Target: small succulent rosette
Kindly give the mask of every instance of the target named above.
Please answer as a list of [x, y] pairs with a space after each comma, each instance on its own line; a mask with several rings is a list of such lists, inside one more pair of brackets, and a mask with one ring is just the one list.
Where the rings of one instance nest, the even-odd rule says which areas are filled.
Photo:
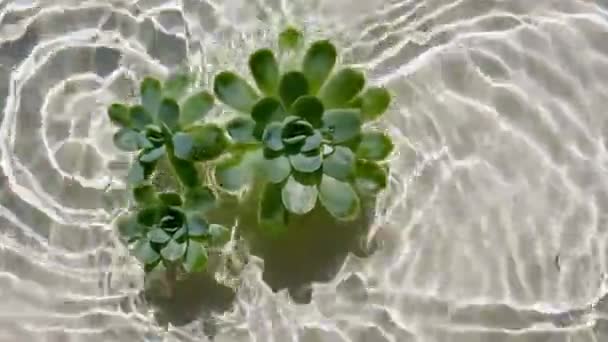
[[[112, 104], [107, 111], [111, 121], [121, 127], [114, 136], [114, 143], [121, 150], [138, 153], [128, 174], [128, 184], [136, 204], [134, 211], [121, 216], [116, 224], [122, 240], [128, 244], [133, 255], [144, 264], [146, 272], [172, 267], [186, 272], [197, 272], [205, 269], [209, 250], [223, 245], [230, 237], [230, 230], [222, 226], [208, 223], [205, 213], [216, 205], [216, 198], [211, 189], [203, 184], [196, 163], [213, 159], [222, 154], [229, 142], [223, 128], [213, 124], [203, 123], [204, 118], [213, 106], [214, 100], [212, 95], [204, 91], [195, 91], [186, 96], [191, 86], [191, 77], [178, 75], [168, 79], [164, 84], [153, 78], [148, 77], [143, 80], [140, 87], [141, 103], [136, 105]], [[179, 192], [160, 192], [151, 184], [154, 171], [161, 165], [171, 169], [181, 185]], [[164, 158], [168, 163], [158, 164]]]
[[230, 230], [220, 225], [209, 223], [205, 218], [204, 213], [215, 205], [216, 198], [208, 187], [191, 188], [186, 191], [184, 199], [178, 192], [157, 192], [152, 185], [140, 185], [134, 189], [134, 195], [140, 207], [134, 212], [121, 216], [116, 224], [121, 237], [130, 247], [132, 254], [143, 264], [146, 272], [157, 271], [164, 271], [168, 266], [186, 273], [199, 272], [205, 270], [210, 250], [219, 249], [230, 240]]
[[[311, 44], [303, 55], [299, 70], [289, 68], [283, 71], [273, 52], [268, 49], [257, 50], [249, 58], [249, 69], [258, 89], [256, 89], [235, 73], [223, 71], [214, 80], [214, 94], [223, 103], [242, 114], [227, 123], [226, 128], [234, 146], [239, 146], [231, 156], [218, 164], [215, 172], [217, 183], [227, 190], [236, 190], [259, 178], [246, 175], [253, 168], [266, 182], [258, 209], [260, 224], [271, 229], [287, 226], [289, 214], [303, 215], [311, 212], [318, 202], [337, 220], [353, 220], [360, 212], [360, 196], [377, 193], [386, 187], [388, 171], [385, 160], [394, 148], [389, 136], [381, 132], [365, 128], [365, 123], [377, 119], [389, 107], [390, 95], [383, 87], [365, 87], [365, 78], [362, 72], [347, 66], [336, 71], [337, 49], [326, 39]], [[302, 46], [300, 32], [290, 29], [280, 34], [279, 44], [282, 55]]]
[[146, 77], [142, 82], [140, 88], [141, 103], [132, 106], [116, 103], [109, 107], [108, 114], [112, 122], [121, 127], [114, 136], [114, 144], [121, 150], [131, 152], [137, 151], [138, 155], [132, 166], [128, 176], [129, 185], [136, 185], [148, 179], [160, 159], [167, 155], [177, 176], [184, 186], [191, 187], [200, 185], [200, 180], [193, 162], [206, 161], [214, 159], [221, 155], [229, 144], [224, 129], [214, 124], [202, 122], [214, 104], [214, 97], [206, 91], [196, 91], [187, 96], [183, 96], [191, 85], [191, 78], [180, 74], [168, 79], [164, 84], [154, 78]]

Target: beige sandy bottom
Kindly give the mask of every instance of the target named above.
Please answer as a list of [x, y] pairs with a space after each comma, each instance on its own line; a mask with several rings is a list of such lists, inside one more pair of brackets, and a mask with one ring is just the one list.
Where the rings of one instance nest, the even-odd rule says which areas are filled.
[[[608, 156], [608, 7], [605, 1], [561, 0], [113, 0], [0, 0], [0, 191], [0, 342], [206, 341], [209, 333], [219, 342], [390, 342], [505, 342], [520, 341], [565, 342], [608, 341], [607, 262]], [[368, 259], [349, 254], [329, 281], [316, 284], [309, 304], [296, 304], [285, 289], [276, 293], [263, 281], [264, 263], [251, 257], [234, 296], [229, 289], [198, 290], [199, 281], [180, 300], [184, 309], [172, 310], [173, 322], [166, 333], [142, 294], [141, 270], [118, 241], [109, 224], [127, 202], [122, 179], [129, 156], [111, 146], [113, 129], [104, 112], [108, 103], [133, 97], [139, 77], [150, 73], [161, 76], [182, 65], [191, 65], [202, 71], [206, 82], [223, 67], [246, 73], [244, 59], [254, 49], [268, 45], [286, 22], [304, 27], [312, 37], [330, 36], [346, 51], [344, 62], [368, 68], [371, 83], [389, 85], [396, 98], [382, 125], [395, 139], [398, 151], [392, 159], [391, 188], [380, 201], [369, 238], [377, 247]], [[188, 310], [211, 303], [218, 309], [213, 315]]]

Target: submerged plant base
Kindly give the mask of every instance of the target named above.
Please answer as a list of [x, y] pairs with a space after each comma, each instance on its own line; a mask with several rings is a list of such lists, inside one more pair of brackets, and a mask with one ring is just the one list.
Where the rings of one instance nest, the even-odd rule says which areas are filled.
[[[287, 288], [298, 301], [306, 302], [311, 282], [324, 282], [333, 278], [350, 252], [361, 254], [361, 244], [374, 218], [376, 196], [387, 187], [388, 171], [387, 159], [394, 147], [391, 138], [385, 133], [372, 129], [368, 123], [377, 119], [389, 108], [391, 97], [384, 87], [366, 85], [364, 72], [350, 67], [340, 67], [337, 48], [327, 40], [316, 41], [307, 46], [302, 33], [290, 27], [279, 35], [279, 53], [265, 48], [251, 53], [248, 63], [255, 86], [231, 71], [222, 71], [215, 77], [212, 94], [193, 85], [196, 77], [186, 74], [175, 75], [163, 82], [147, 76], [141, 83], [139, 104], [113, 104], [107, 109], [110, 120], [120, 128], [113, 138], [118, 149], [136, 153], [127, 179], [134, 204], [133, 210], [118, 220], [117, 226], [123, 240], [144, 266], [152, 299], [168, 307], [166, 300], [179, 302], [191, 284], [205, 285], [213, 279], [228, 283], [232, 288], [246, 258], [235, 249], [235, 241], [245, 241], [250, 252], [265, 260], [264, 280], [275, 290]], [[215, 98], [239, 114], [224, 125], [209, 122], [206, 117], [215, 104]]]

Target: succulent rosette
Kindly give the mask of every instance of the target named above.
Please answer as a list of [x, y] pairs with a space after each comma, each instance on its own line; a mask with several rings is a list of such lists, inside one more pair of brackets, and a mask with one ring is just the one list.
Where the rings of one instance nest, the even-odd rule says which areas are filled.
[[[255, 87], [233, 72], [225, 71], [218, 74], [214, 82], [214, 93], [221, 102], [240, 114], [226, 124], [226, 129], [233, 143], [232, 154], [217, 165], [215, 175], [218, 184], [226, 190], [235, 191], [262, 177], [265, 183], [258, 209], [259, 220], [263, 227], [274, 229], [287, 226], [289, 214], [303, 215], [312, 211], [318, 203], [337, 220], [353, 220], [360, 214], [360, 196], [377, 193], [386, 187], [388, 170], [385, 161], [393, 149], [393, 144], [389, 136], [384, 133], [367, 128], [365, 124], [378, 118], [386, 111], [390, 103], [390, 94], [382, 87], [365, 87], [366, 80], [363, 73], [352, 67], [337, 68], [337, 49], [327, 40], [312, 42], [303, 55], [298, 68], [286, 67], [282, 64], [294, 65], [293, 60], [298, 55], [297, 50], [303, 46], [301, 33], [289, 28], [279, 36], [280, 53], [279, 58], [269, 49], [261, 49], [250, 55], [249, 68]], [[257, 171], [257, 175], [252, 177], [250, 171]], [[290, 59], [290, 63], [279, 63], [286, 59]]]

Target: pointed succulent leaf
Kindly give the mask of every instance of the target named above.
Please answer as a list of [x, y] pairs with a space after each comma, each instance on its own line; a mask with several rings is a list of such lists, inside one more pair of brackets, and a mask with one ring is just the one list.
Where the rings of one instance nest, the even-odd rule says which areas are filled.
[[355, 219], [358, 215], [360, 210], [360, 201], [358, 196], [350, 184], [336, 179], [327, 175], [323, 175], [319, 189], [319, 199], [324, 208], [336, 219], [346, 221]]
[[178, 73], [169, 77], [164, 83], [162, 89], [163, 97], [175, 99], [177, 101], [186, 94], [187, 90], [192, 84], [194, 80], [194, 76], [186, 73]]
[[333, 75], [327, 82], [320, 91], [319, 96], [326, 109], [340, 108], [345, 107], [351, 99], [353, 99], [363, 89], [365, 82], [365, 77], [360, 71], [350, 68], [345, 68]]
[[200, 91], [186, 98], [181, 107], [180, 120], [180, 124], [183, 126], [187, 126], [195, 122], [203, 119], [213, 107], [214, 103], [214, 99], [212, 95], [205, 91]]
[[161, 254], [164, 259], [170, 262], [174, 262], [178, 260], [183, 257], [186, 250], [187, 244], [185, 243], [180, 243], [173, 239], [171, 239], [165, 246], [161, 251]]
[[290, 155], [289, 158], [291, 164], [294, 170], [305, 173], [310, 173], [316, 171], [320, 169], [322, 165], [322, 158], [320, 152], [316, 150], [316, 153], [308, 154], [301, 153]]
[[113, 139], [114, 145], [123, 151], [130, 152], [139, 150], [141, 138], [139, 133], [129, 128], [122, 128], [114, 134]]
[[154, 186], [146, 183], [142, 183], [133, 188], [133, 196], [135, 200], [140, 204], [151, 204], [155, 203], [158, 199]]
[[375, 194], [386, 188], [388, 181], [387, 169], [374, 162], [370, 161], [358, 160], [356, 164], [355, 179], [355, 184], [360, 194]]
[[283, 187], [281, 193], [282, 203], [289, 212], [299, 215], [305, 214], [311, 211], [315, 206], [318, 193], [316, 185], [306, 185], [300, 183], [291, 175]]
[[[228, 138], [224, 130], [216, 124], [204, 124], [189, 127], [184, 133], [190, 136], [192, 140], [192, 145], [187, 154], [183, 156], [180, 152], [179, 158], [194, 161], [205, 161], [212, 160], [220, 156], [226, 149], [229, 143]], [[183, 138], [184, 140], [180, 142], [185, 144], [187, 148], [187, 140]], [[188, 150], [184, 148], [184, 152]], [[178, 151], [176, 150], [176, 156]]]
[[165, 155], [166, 151], [165, 146], [161, 146], [161, 147], [149, 150], [144, 152], [139, 158], [139, 160], [143, 163], [149, 163], [154, 162], [158, 160]]
[[351, 104], [361, 110], [363, 120], [368, 121], [374, 120], [381, 116], [388, 108], [390, 104], [391, 97], [387, 89], [380, 87], [369, 87], [364, 93], [353, 100]]
[[356, 137], [360, 134], [362, 121], [361, 120], [359, 111], [355, 109], [336, 109], [334, 110], [326, 111], [323, 117], [323, 128], [326, 133], [331, 136], [334, 143], [340, 143], [345, 142]]
[[130, 119], [129, 109], [126, 105], [115, 103], [108, 108], [108, 115], [111, 121], [115, 124], [124, 127], [130, 127], [131, 123], [131, 117]]
[[270, 49], [260, 49], [252, 54], [249, 60], [249, 67], [252, 75], [259, 89], [267, 95], [274, 95], [277, 89], [279, 80], [279, 67], [276, 59], [273, 53]]
[[151, 77], [145, 77], [140, 86], [140, 93], [142, 105], [149, 114], [154, 118], [156, 117], [162, 98], [162, 87], [160, 81]]
[[324, 111], [324, 107], [320, 100], [313, 96], [307, 95], [299, 98], [293, 103], [291, 109], [292, 114], [303, 118], [313, 126], [316, 127], [320, 127], [321, 123], [321, 119]]
[[308, 80], [310, 85], [310, 93], [314, 95], [317, 93], [330, 74], [336, 62], [337, 54], [335, 46], [326, 40], [318, 41], [312, 44], [306, 53], [303, 63], [302, 69]]
[[283, 31], [279, 34], [279, 46], [280, 50], [284, 52], [297, 49], [303, 45], [304, 39], [302, 33], [293, 27], [289, 27]]
[[147, 237], [151, 242], [156, 243], [163, 244], [167, 242], [171, 239], [171, 236], [164, 231], [163, 229], [159, 228], [154, 228], [148, 232]]
[[188, 230], [186, 225], [184, 224], [176, 231], [173, 234], [172, 238], [176, 240], [177, 242], [182, 243], [187, 239], [185, 239], [187, 236]]
[[151, 115], [143, 106], [139, 105], [134, 105], [129, 110], [129, 114], [131, 122], [131, 128], [138, 130], [144, 130], [146, 126], [152, 123], [153, 119]]
[[292, 71], [283, 75], [280, 82], [279, 87], [279, 94], [282, 101], [285, 107], [288, 108], [292, 105], [292, 103], [300, 97], [309, 94], [309, 89], [308, 82], [304, 74], [298, 71]]
[[216, 203], [216, 198], [214, 194], [210, 188], [206, 186], [197, 186], [199, 187], [190, 188], [186, 190], [184, 208], [188, 211], [199, 212], [208, 210], [214, 207]]
[[284, 147], [281, 135], [282, 134], [283, 125], [277, 122], [273, 122], [267, 125], [262, 138], [265, 147], [273, 151], [281, 151]]
[[222, 72], [216, 76], [214, 83], [214, 91], [218, 99], [227, 105], [237, 110], [245, 113], [249, 113], [257, 101], [259, 97], [255, 90], [243, 79], [237, 75], [231, 72]]
[[137, 214], [137, 222], [142, 225], [147, 227], [151, 227], [158, 223], [165, 215], [167, 211], [165, 207], [160, 205], [150, 205], [152, 206], [145, 207], [139, 210]]
[[269, 183], [265, 187], [263, 192], [258, 210], [258, 222], [263, 230], [271, 235], [281, 235], [286, 231], [287, 223], [287, 213], [282, 202], [282, 186], [279, 184], [273, 184]]
[[358, 145], [356, 152], [358, 158], [369, 160], [378, 161], [384, 160], [393, 150], [394, 146], [390, 137], [383, 133], [379, 132], [368, 132], [361, 135], [361, 140]]
[[160, 256], [153, 248], [150, 243], [149, 239], [141, 239], [134, 245], [132, 253], [139, 261], [146, 265], [153, 264], [159, 260]]
[[145, 231], [145, 227], [141, 225], [137, 222], [137, 216], [133, 214], [124, 214], [117, 219], [116, 223], [116, 227], [120, 235], [123, 240], [130, 241], [136, 238], [142, 237]]
[[189, 273], [194, 273], [203, 271], [206, 269], [208, 260], [208, 254], [206, 249], [204, 245], [199, 242], [195, 241], [190, 241], [187, 248], [185, 257], [183, 263], [184, 270]]
[[198, 213], [191, 213], [187, 215], [188, 236], [192, 238], [199, 238], [204, 236], [208, 234], [209, 229], [209, 225], [207, 221], [203, 217], [203, 216]]
[[355, 168], [355, 156], [353, 152], [348, 148], [343, 146], [335, 146], [335, 151], [330, 155], [325, 158], [323, 162], [323, 172], [327, 175], [339, 180], [344, 181], [348, 180], [353, 173]]
[[256, 122], [265, 126], [267, 123], [275, 121], [281, 121], [285, 118], [286, 114], [284, 109], [280, 102], [274, 98], [268, 97], [262, 99], [256, 103], [251, 112], [251, 116]]
[[173, 192], [163, 192], [159, 194], [158, 195], [158, 199], [166, 205], [169, 206], [181, 206], [182, 204], [182, 199], [179, 193]]
[[179, 123], [180, 110], [179, 106], [175, 100], [168, 98], [164, 98], [160, 104], [158, 114], [158, 120], [166, 125], [171, 131], [175, 131], [178, 127]]
[[258, 142], [255, 136], [256, 123], [253, 119], [245, 117], [237, 117], [228, 122], [226, 126], [227, 131], [230, 136], [235, 143], [240, 144], [253, 144]]
[[263, 175], [265, 179], [272, 183], [279, 183], [283, 181], [290, 175], [291, 171], [291, 165], [287, 156], [282, 155], [272, 158], [265, 158], [262, 164], [262, 169]]

